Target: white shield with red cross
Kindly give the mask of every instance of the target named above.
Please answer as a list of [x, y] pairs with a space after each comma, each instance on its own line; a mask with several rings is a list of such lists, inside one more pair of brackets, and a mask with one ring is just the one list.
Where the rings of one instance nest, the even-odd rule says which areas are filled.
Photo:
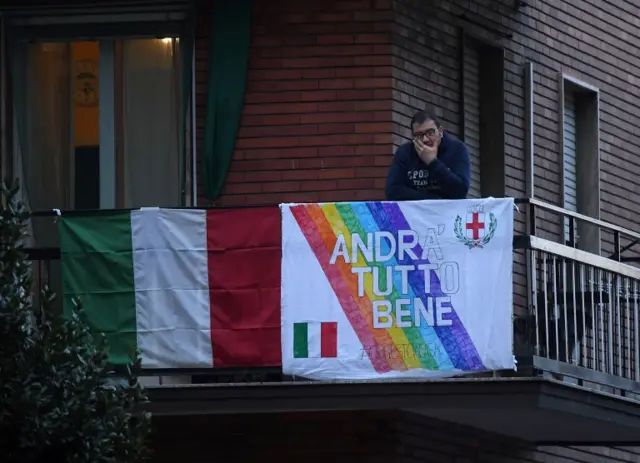
[[466, 222], [465, 226], [467, 238], [476, 241], [485, 238], [485, 230], [487, 225], [485, 223], [485, 214], [481, 212], [468, 212], [466, 215]]

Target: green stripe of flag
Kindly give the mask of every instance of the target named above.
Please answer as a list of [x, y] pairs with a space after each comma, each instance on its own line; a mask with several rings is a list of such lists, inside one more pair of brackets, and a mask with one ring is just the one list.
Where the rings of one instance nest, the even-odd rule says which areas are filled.
[[136, 308], [130, 212], [114, 212], [83, 216], [61, 216], [60, 223], [61, 260], [64, 292], [63, 297], [65, 313], [73, 309], [72, 298], [79, 298], [89, 323], [95, 331], [105, 333], [108, 342], [110, 361], [116, 364], [128, 364], [134, 355], [137, 342], [136, 329]]
[[294, 358], [309, 358], [308, 332], [308, 323], [294, 323]]

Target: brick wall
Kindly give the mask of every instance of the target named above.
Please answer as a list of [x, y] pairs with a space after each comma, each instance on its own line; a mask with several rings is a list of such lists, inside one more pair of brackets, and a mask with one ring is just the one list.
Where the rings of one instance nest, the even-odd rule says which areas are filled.
[[[600, 89], [601, 189], [602, 219], [635, 230], [640, 229], [640, 218], [633, 212], [639, 209], [640, 133], [636, 128], [640, 119], [640, 93], [636, 90], [640, 79], [640, 32], [637, 27], [640, 10], [630, 2], [621, 0], [571, 0], [560, 2], [553, 0], [532, 0], [517, 12], [512, 6], [514, 2], [506, 0], [471, 2], [467, 0], [421, 2], [417, 0], [394, 0], [394, 134], [407, 135], [405, 127], [412, 109], [428, 103], [441, 109], [446, 124], [455, 134], [460, 132], [459, 58], [460, 29], [483, 40], [500, 43], [505, 48], [506, 116], [507, 195], [521, 196], [525, 194], [524, 148], [525, 138], [523, 70], [527, 60], [535, 64], [535, 175], [536, 197], [561, 206], [561, 151], [559, 127], [559, 74], [564, 72]], [[483, 28], [459, 20], [455, 15], [463, 11], [489, 28]], [[550, 220], [543, 225], [553, 235], [558, 235], [559, 227]], [[513, 33], [513, 38], [502, 38], [490, 29]]]
[[[637, 13], [625, 0], [527, 1], [527, 6], [516, 11], [511, 0], [485, 0], [481, 2], [432, 0], [342, 0], [298, 2], [255, 0], [253, 31], [245, 109], [229, 178], [220, 204], [236, 205], [296, 201], [380, 199], [392, 148], [404, 139], [411, 112], [427, 104], [437, 106], [449, 131], [460, 134], [459, 56], [460, 28], [481, 39], [499, 43], [505, 48], [506, 194], [520, 197], [525, 195], [524, 148], [525, 139], [523, 66], [526, 61], [535, 62], [535, 167], [536, 197], [555, 204], [561, 204], [561, 189], [558, 75], [563, 71], [601, 89], [601, 187], [603, 219], [638, 231], [640, 220], [634, 213], [640, 204], [637, 193], [640, 159], [635, 152], [640, 146], [640, 134], [635, 128], [639, 119], [640, 97], [635, 89], [640, 77]], [[199, 16], [197, 51], [198, 123], [198, 145], [201, 149], [208, 61], [208, 15], [204, 5]], [[560, 232], [558, 217], [543, 215], [542, 227], [552, 238]], [[462, 11], [490, 27], [482, 28], [460, 21], [455, 14]], [[513, 38], [503, 38], [490, 31], [493, 27], [513, 34]], [[611, 251], [611, 237], [605, 237], [605, 252]]]
[[313, 414], [245, 415], [214, 417], [199, 416], [189, 417], [156, 417], [154, 422], [157, 429], [153, 438], [154, 463], [185, 461], [196, 463], [304, 462], [361, 463], [465, 463], [532, 462], [567, 463], [640, 462], [640, 454], [631, 449], [608, 447], [536, 447], [527, 443], [418, 416], [369, 412], [334, 412]]
[[[391, 0], [362, 1], [344, 0], [297, 2], [256, 0], [253, 17], [253, 31], [246, 96], [241, 127], [231, 168], [220, 205], [273, 204], [285, 201], [319, 201], [381, 199], [391, 149], [391, 19], [393, 14]], [[201, 19], [198, 36], [198, 100], [203, 104], [207, 74], [207, 19]], [[202, 146], [204, 107], [200, 104], [198, 146]]]
[[[640, 119], [640, 97], [637, 88], [640, 77], [640, 50], [637, 24], [640, 10], [623, 0], [572, 0], [561, 2], [553, 0], [533, 0], [517, 12], [512, 1], [504, 0], [473, 2], [466, 0], [444, 1], [394, 0], [393, 94], [394, 140], [397, 145], [408, 133], [406, 128], [411, 112], [425, 104], [435, 105], [441, 112], [446, 126], [454, 133], [460, 133], [460, 30], [479, 39], [501, 44], [505, 49], [506, 195], [517, 197], [525, 196], [525, 172], [524, 65], [528, 60], [534, 63], [535, 120], [534, 124], [536, 198], [562, 206], [561, 135], [559, 125], [560, 96], [559, 75], [565, 73], [598, 88], [600, 92], [601, 190], [601, 219], [635, 231], [640, 230], [640, 218], [633, 212], [639, 209], [640, 133], [636, 128]], [[539, 218], [543, 237], [559, 239], [560, 223], [558, 216], [543, 213]], [[516, 262], [516, 305], [524, 305], [523, 268], [521, 255]], [[603, 233], [603, 255], [613, 253], [612, 236]], [[476, 21], [488, 26], [484, 28], [460, 20], [456, 15], [464, 11]], [[513, 33], [513, 38], [502, 38], [490, 29]], [[517, 220], [517, 231], [523, 230], [524, 220]]]
[[[394, 0], [393, 55], [393, 103], [394, 143], [398, 145], [405, 141], [409, 135], [410, 118], [416, 110], [426, 105], [434, 107], [446, 129], [457, 136], [461, 136], [462, 130], [460, 126], [462, 106], [460, 91], [461, 67], [461, 27], [463, 23], [454, 15], [461, 11], [467, 11], [471, 17], [479, 11], [477, 3], [484, 3], [491, 6], [480, 10], [487, 16], [497, 20], [498, 28], [503, 23], [509, 24], [519, 15], [509, 6], [500, 7], [501, 2], [470, 2], [463, 0], [456, 2], [440, 1]], [[522, 60], [517, 60], [509, 47], [514, 40], [505, 39], [501, 42], [507, 49], [505, 60], [506, 75], [505, 118], [506, 144], [505, 148], [507, 196], [525, 197], [524, 144], [524, 93]], [[527, 306], [525, 257], [523, 252], [516, 252], [514, 260], [514, 303], [516, 311], [525, 312]], [[482, 29], [466, 26], [466, 32], [488, 41], [500, 42], [497, 37]], [[524, 232], [524, 216], [516, 215], [516, 232]], [[483, 171], [487, 166], [480, 166]]]

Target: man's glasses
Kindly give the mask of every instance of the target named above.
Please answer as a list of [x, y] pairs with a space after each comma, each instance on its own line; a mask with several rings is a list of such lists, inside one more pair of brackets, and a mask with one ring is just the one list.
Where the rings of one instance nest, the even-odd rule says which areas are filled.
[[423, 132], [419, 132], [413, 133], [413, 137], [416, 139], [423, 139], [425, 136], [431, 138], [438, 134], [438, 129], [429, 129]]

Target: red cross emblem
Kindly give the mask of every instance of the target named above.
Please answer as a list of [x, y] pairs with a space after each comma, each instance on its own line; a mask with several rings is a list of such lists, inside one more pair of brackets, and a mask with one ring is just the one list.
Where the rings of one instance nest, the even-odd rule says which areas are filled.
[[473, 212], [467, 214], [467, 224], [466, 222], [467, 237], [475, 241], [476, 241], [484, 237], [485, 233], [484, 213]]

